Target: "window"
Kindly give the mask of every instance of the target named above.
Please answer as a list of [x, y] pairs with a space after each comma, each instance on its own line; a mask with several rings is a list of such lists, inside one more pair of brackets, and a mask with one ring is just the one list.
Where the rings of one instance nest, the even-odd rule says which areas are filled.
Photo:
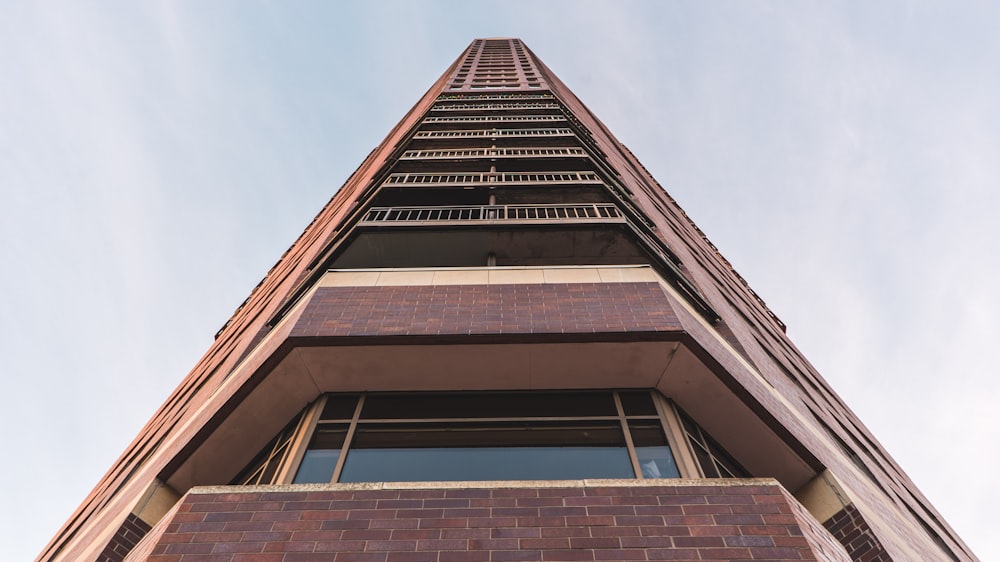
[[[233, 484], [410, 481], [544, 480], [599, 478], [674, 478], [682, 476], [669, 435], [685, 435], [680, 431], [668, 432], [665, 428], [681, 428], [671, 406], [654, 391], [587, 391], [579, 392], [402, 393], [334, 394], [323, 396], [275, 438]], [[714, 465], [705, 475], [720, 475]], [[684, 443], [680, 453], [692, 457]]]
[[679, 412], [689, 443], [706, 478], [746, 478], [751, 476], [749, 472], [726, 452], [723, 448], [685, 413]]

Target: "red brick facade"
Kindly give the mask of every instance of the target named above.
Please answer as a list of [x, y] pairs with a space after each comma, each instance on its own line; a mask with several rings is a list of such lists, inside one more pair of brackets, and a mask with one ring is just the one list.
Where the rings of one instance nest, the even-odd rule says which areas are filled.
[[846, 548], [853, 560], [868, 562], [889, 562], [893, 559], [885, 551], [865, 520], [853, 505], [849, 505], [836, 514], [824, 523], [825, 528]]
[[347, 486], [256, 488], [246, 491], [234, 488], [188, 493], [155, 545], [150, 560], [159, 562], [224, 561], [368, 561], [385, 562], [543, 560], [772, 560], [850, 560], [825, 531], [775, 482], [764, 480], [704, 486], [705, 482], [679, 481], [649, 483], [589, 482], [584, 485], [549, 483], [543, 487], [408, 488], [403, 484], [394, 489]]
[[122, 562], [137, 544], [148, 534], [152, 526], [133, 514], [129, 514], [111, 540], [97, 559], [97, 562]]
[[678, 331], [681, 326], [662, 290], [656, 283], [564, 283], [558, 284], [350, 287], [320, 287], [311, 299], [292, 332], [291, 337], [330, 336], [510, 334], [644, 332]]

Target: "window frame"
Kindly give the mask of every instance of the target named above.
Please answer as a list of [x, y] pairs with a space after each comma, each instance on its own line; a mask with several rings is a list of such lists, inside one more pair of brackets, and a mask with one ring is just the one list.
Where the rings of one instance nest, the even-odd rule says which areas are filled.
[[[329, 484], [338, 483], [343, 475], [345, 465], [359, 425], [394, 423], [432, 423], [436, 421], [456, 422], [523, 421], [617, 421], [623, 436], [623, 442], [635, 479], [645, 480], [630, 427], [630, 422], [657, 421], [681, 478], [703, 479], [705, 474], [697, 459], [690, 436], [683, 423], [682, 414], [674, 403], [654, 389], [565, 389], [562, 393], [611, 394], [616, 416], [586, 415], [538, 417], [513, 416], [494, 418], [382, 418], [362, 419], [361, 414], [370, 395], [376, 396], [397, 393], [337, 393], [323, 394], [300, 413], [285, 453], [270, 484], [293, 484], [313, 437], [322, 424], [348, 425]], [[647, 392], [652, 401], [656, 414], [627, 415], [620, 393]], [[351, 418], [321, 419], [331, 395], [355, 398]], [[498, 391], [492, 392], [451, 393], [417, 392], [412, 394], [413, 401], [429, 396], [472, 394], [478, 395], [536, 393], [532, 391]], [[560, 391], [536, 391], [542, 393], [560, 394]], [[251, 470], [248, 465], [240, 474]]]

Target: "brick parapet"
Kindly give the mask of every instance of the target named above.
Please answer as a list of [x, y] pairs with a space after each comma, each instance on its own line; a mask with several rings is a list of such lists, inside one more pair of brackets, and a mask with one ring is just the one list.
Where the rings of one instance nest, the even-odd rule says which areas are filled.
[[401, 335], [531, 334], [548, 333], [672, 332], [682, 327], [658, 282], [642, 283], [575, 283], [488, 285], [344, 287], [320, 287], [311, 298], [291, 333], [291, 337], [311, 337]]
[[196, 489], [183, 498], [148, 559], [163, 562], [270, 560], [289, 562], [319, 560], [399, 562], [413, 561], [572, 560], [850, 560], [831, 538], [774, 480], [717, 481], [713, 480], [603, 481], [342, 485]]

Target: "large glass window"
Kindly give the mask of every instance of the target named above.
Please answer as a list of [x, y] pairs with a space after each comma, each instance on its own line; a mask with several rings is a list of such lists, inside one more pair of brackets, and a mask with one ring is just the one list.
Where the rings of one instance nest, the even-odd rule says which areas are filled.
[[363, 424], [357, 431], [340, 478], [340, 482], [404, 481], [572, 479], [585, 478], [633, 478], [634, 474], [620, 425], [615, 422], [478, 422], [422, 424], [418, 427], [396, 424]]
[[466, 394], [373, 394], [362, 396], [329, 395], [317, 422], [316, 431], [293, 482], [332, 482], [573, 479], [592, 478], [651, 478], [679, 476], [650, 392], [612, 392], [530, 393], [502, 392]]
[[[290, 423], [232, 483], [244, 484], [419, 481], [538, 480], [609, 478], [741, 477], [750, 475], [692, 420], [653, 391], [590, 391], [582, 392], [401, 393], [333, 394], [324, 396]], [[670, 446], [681, 447], [681, 458]]]

